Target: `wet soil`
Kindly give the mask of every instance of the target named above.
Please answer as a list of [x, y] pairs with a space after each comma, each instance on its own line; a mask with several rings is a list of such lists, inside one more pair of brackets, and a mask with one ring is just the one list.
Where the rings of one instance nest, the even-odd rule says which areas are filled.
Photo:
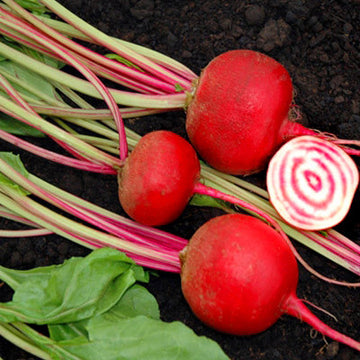
[[[61, 0], [63, 4], [92, 24], [111, 35], [150, 47], [183, 62], [197, 73], [215, 56], [225, 51], [240, 48], [256, 49], [270, 55], [285, 65], [292, 77], [296, 91], [296, 102], [303, 115], [302, 121], [310, 127], [337, 134], [341, 138], [360, 138], [360, 2], [356, 0], [331, 1], [273, 0], [234, 1], [212, 0], [185, 1], [143, 0]], [[163, 321], [181, 320], [198, 334], [207, 336], [217, 341], [232, 360], [301, 360], [323, 360], [327, 359], [348, 360], [360, 359], [360, 354], [318, 334], [296, 319], [285, 316], [267, 331], [252, 337], [237, 337], [218, 333], [202, 325], [192, 314], [181, 294], [179, 275], [161, 273], [159, 277], [151, 280], [149, 288], [159, 301]], [[121, 212], [116, 196], [116, 181], [113, 177], [81, 172], [50, 163], [19, 151], [4, 143], [0, 143], [1, 149], [20, 153], [25, 164], [31, 172], [76, 194], [114, 211]], [[338, 321], [318, 310], [314, 310], [325, 322], [352, 337], [360, 339], [359, 290], [330, 285], [314, 277], [300, 267], [298, 295], [335, 315]], [[34, 239], [2, 239], [0, 243], [0, 265], [21, 269], [58, 263], [69, 257], [86, 254], [87, 250], [53, 235]], [[184, 136], [184, 114], [179, 112], [128, 122], [140, 134], [157, 129], [170, 129]], [[194, 208], [189, 206], [179, 220], [165, 229], [187, 238], [205, 221], [220, 213], [215, 210]], [[355, 276], [296, 243], [302, 256], [321, 273], [339, 279], [355, 281]], [[357, 193], [351, 212], [337, 229], [355, 241], [360, 243], [360, 197]], [[35, 359], [0, 338], [0, 356], [5, 360]], [[1, 228], [14, 228], [14, 224], [2, 219]], [[1, 301], [7, 300], [10, 295], [2, 288]], [[264, 173], [257, 177], [263, 182]]]

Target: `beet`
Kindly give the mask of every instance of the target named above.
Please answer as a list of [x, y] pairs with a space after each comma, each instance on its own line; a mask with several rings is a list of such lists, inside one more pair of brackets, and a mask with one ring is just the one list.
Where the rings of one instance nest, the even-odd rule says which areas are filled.
[[251, 335], [264, 331], [277, 321], [284, 314], [294, 316], [306, 322], [326, 336], [360, 350], [360, 343], [340, 333], [326, 325], [313, 314], [296, 295], [296, 289], [298, 281], [298, 269], [296, 259], [289, 245], [277, 231], [262, 221], [249, 215], [232, 214], [217, 217], [212, 219], [199, 228], [192, 237], [189, 243], [182, 253], [181, 285], [184, 296], [194, 313], [202, 322], [219, 331], [236, 335]]
[[296, 122], [291, 121], [289, 117], [293, 96], [293, 87], [289, 73], [281, 64], [272, 58], [259, 52], [248, 50], [232, 50], [218, 56], [209, 63], [200, 75], [194, 96], [187, 109], [186, 126], [187, 133], [191, 142], [202, 158], [211, 166], [222, 172], [238, 175], [248, 175], [262, 170], [270, 158], [282, 143], [291, 137], [301, 134], [315, 134]]

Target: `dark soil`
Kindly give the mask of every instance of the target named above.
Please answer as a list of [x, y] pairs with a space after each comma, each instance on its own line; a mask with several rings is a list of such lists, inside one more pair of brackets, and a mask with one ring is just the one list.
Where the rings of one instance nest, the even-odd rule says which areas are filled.
[[[158, 0], [61, 0], [63, 4], [92, 24], [113, 36], [144, 45], [164, 53], [182, 62], [198, 73], [215, 56], [230, 49], [245, 48], [256, 49], [272, 56], [286, 66], [292, 76], [297, 95], [295, 99], [303, 114], [303, 121], [311, 127], [334, 133], [343, 138], [360, 138], [360, 2], [356, 0], [319, 1], [285, 0], [258, 0], [248, 1], [200, 0], [196, 1], [174, 0], [170, 1]], [[264, 333], [249, 337], [238, 337], [220, 334], [202, 325], [192, 314], [182, 296], [178, 275], [162, 273], [159, 278], [153, 278], [148, 287], [157, 298], [160, 305], [162, 317], [165, 321], [180, 320], [192, 328], [196, 333], [210, 337], [218, 342], [232, 360], [278, 359], [297, 360], [315, 359], [360, 360], [360, 354], [321, 336], [296, 319], [285, 316]], [[49, 163], [1, 143], [1, 150], [12, 150], [20, 154], [28, 169], [39, 176], [83, 197], [112, 210], [121, 212], [116, 196], [116, 178], [80, 172]], [[338, 330], [360, 340], [359, 290], [330, 285], [315, 278], [301, 268], [298, 295], [325, 309], [337, 317], [337, 322], [322, 312], [313, 310], [326, 322]], [[71, 256], [87, 254], [87, 250], [55, 236], [33, 239], [2, 239], [0, 243], [0, 265], [21, 269], [58, 263]], [[128, 123], [141, 134], [156, 129], [170, 129], [184, 135], [184, 114], [180, 112], [147, 118]], [[188, 207], [181, 218], [166, 229], [189, 239], [198, 226], [211, 217], [217, 215], [219, 211]], [[318, 271], [335, 278], [355, 281], [356, 277], [307, 249], [297, 245], [300, 252]], [[360, 243], [360, 224], [359, 220], [360, 202], [358, 193], [350, 213], [338, 229], [353, 240]], [[7, 360], [34, 358], [1, 339], [0, 344], [0, 357]], [[10, 293], [3, 287], [1, 295], [1, 301], [9, 300]], [[2, 228], [14, 228], [13, 224], [2, 219], [1, 224]]]

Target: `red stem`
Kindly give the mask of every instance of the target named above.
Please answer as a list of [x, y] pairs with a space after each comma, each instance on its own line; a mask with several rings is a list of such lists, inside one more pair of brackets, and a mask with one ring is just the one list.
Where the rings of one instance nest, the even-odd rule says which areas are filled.
[[51, 151], [28, 142], [5, 131], [0, 130], [0, 138], [16, 146], [48, 160], [56, 162], [66, 166], [71, 166], [71, 167], [87, 171], [113, 175], [117, 173], [117, 172], [113, 167], [106, 165], [97, 164], [93, 162], [76, 159], [63, 155]]
[[284, 312], [301, 320], [305, 322], [311, 326], [322, 334], [329, 337], [334, 340], [356, 349], [358, 351], [360, 351], [360, 343], [357, 341], [333, 329], [329, 326], [324, 323], [312, 313], [296, 295], [295, 293], [291, 293], [287, 300], [282, 307]]
[[360, 287], [360, 282], [354, 283], [349, 283], [336, 280], [325, 276], [321, 274], [311, 267], [300, 255], [278, 222], [265, 212], [253, 205], [245, 201], [231, 195], [225, 194], [220, 191], [200, 183], [196, 183], [194, 187], [194, 193], [208, 196], [219, 199], [239, 206], [252, 212], [257, 215], [261, 217], [277, 231], [288, 245], [296, 258], [303, 266], [307, 270], [314, 275], [323, 280], [327, 282], [339, 285], [344, 285], [349, 286]]
[[[73, 41], [47, 25], [37, 18], [14, 3], [13, 6], [25, 16], [27, 21], [31, 21], [34, 30], [40, 30], [57, 41], [59, 46], [66, 48], [76, 56], [87, 66], [96, 73], [105, 76], [108, 74], [110, 79], [116, 81], [118, 79], [119, 83], [138, 91], [148, 93], [175, 93], [175, 88], [171, 84], [164, 83], [157, 79], [136, 69], [133, 69], [117, 61], [110, 59], [87, 48]], [[18, 37], [14, 34], [6, 31], [6, 29], [1, 29], [1, 32], [15, 39], [19, 42], [40, 52], [44, 53], [57, 59], [63, 61], [61, 57], [45, 48], [26, 40], [26, 38]], [[6, 17], [10, 17], [24, 26], [31, 26], [22, 19], [9, 12], [4, 9], [0, 9], [0, 14], [4, 13]]]
[[90, 69], [86, 67], [66, 49], [62, 48], [58, 43], [45, 35], [39, 32], [31, 27], [24, 24], [21, 27], [17, 22], [13, 22], [3, 19], [2, 22], [9, 27], [17, 31], [51, 50], [63, 59], [64, 61], [69, 63], [77, 70], [92, 84], [103, 99], [113, 114], [114, 120], [118, 130], [119, 136], [119, 141], [120, 159], [125, 161], [128, 151], [128, 146], [123, 121], [118, 106], [107, 87], [102, 82]]
[[[82, 26], [83, 21], [79, 18], [77, 23], [68, 15], [73, 15], [71, 12], [58, 3], [56, 8], [54, 8], [52, 3], [40, 1], [43, 4], [54, 13], [64, 20], [67, 23], [71, 25], [100, 45], [125, 58], [134, 64], [145, 70], [145, 72], [152, 74], [152, 76], [162, 80], [172, 85], [180, 84], [183, 88], [189, 88], [189, 82], [171, 71], [169, 71], [162, 65], [156, 63], [142, 55], [136, 53], [129, 48], [127, 50], [119, 49], [114, 43], [103, 41], [102, 36], [100, 35], [107, 36], [94, 28], [90, 31]], [[61, 7], [61, 11], [56, 10]]]
[[286, 120], [288, 121], [285, 121], [282, 127], [279, 132], [279, 143], [281, 144], [297, 136], [306, 135], [320, 136], [319, 135], [319, 133], [313, 130], [309, 129], [301, 124], [290, 120]]
[[346, 145], [360, 146], [360, 141], [358, 140], [352, 140], [340, 139], [337, 139], [333, 140], [333, 142], [341, 147], [350, 155], [356, 156], [360, 156], [360, 150], [358, 149], [348, 148]]
[[207, 186], [201, 183], [196, 183], [194, 187], [194, 193], [205, 195], [222, 200], [226, 201], [244, 208], [260, 216], [276, 229], [285, 240], [288, 244], [290, 242], [286, 234], [282, 229], [278, 223], [269, 215], [255, 206], [251, 204], [236, 197], [223, 193], [220, 191], [213, 188]]
[[360, 146], [360, 140], [353, 140], [339, 139], [334, 135], [310, 129], [300, 124], [300, 123], [289, 120], [286, 120], [283, 125], [279, 132], [279, 136], [278, 143], [281, 144], [295, 137], [305, 135], [309, 135], [318, 137], [334, 143], [341, 147], [344, 151], [350, 155], [356, 156], [360, 156], [360, 150], [347, 147], [346, 145]]

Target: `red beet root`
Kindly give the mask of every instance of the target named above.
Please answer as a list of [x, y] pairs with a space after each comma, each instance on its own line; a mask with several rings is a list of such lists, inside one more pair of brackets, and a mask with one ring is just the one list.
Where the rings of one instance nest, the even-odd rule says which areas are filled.
[[220, 199], [246, 208], [260, 215], [275, 227], [277, 226], [270, 216], [256, 208], [256, 207], [241, 200], [200, 183], [200, 164], [195, 151], [187, 141], [175, 133], [168, 131], [155, 131], [144, 135], [126, 161], [125, 165], [119, 175], [119, 200], [126, 213], [135, 220], [143, 224], [155, 226], [164, 225], [173, 221], [181, 214], [192, 195], [196, 193]]
[[119, 198], [122, 206], [129, 216], [141, 223], [153, 226], [163, 225], [172, 222], [182, 213], [193, 193], [195, 184], [200, 179], [200, 164], [196, 152], [188, 142], [177, 134], [167, 131], [157, 131], [145, 135], [139, 142], [128, 158], [119, 176]]
[[298, 279], [298, 272], [297, 263], [291, 249], [278, 232], [260, 220], [247, 215], [236, 214], [220, 216], [209, 221], [196, 231], [182, 255], [183, 262], [181, 276], [182, 291], [193, 312], [201, 321], [217, 330], [236, 335], [249, 335], [258, 333], [265, 330], [275, 323], [282, 314], [292, 315], [306, 322], [323, 334], [335, 340], [348, 345], [360, 351], [360, 343], [334, 330], [319, 320], [303, 303], [296, 295], [296, 290]]
[[262, 170], [278, 147], [287, 139], [300, 134], [314, 134], [314, 132], [305, 128], [301, 125], [289, 120], [289, 113], [293, 97], [293, 88], [291, 79], [286, 69], [279, 63], [270, 57], [255, 51], [247, 50], [234, 50], [225, 53], [212, 60], [202, 72], [193, 99], [188, 106], [187, 113], [186, 128], [190, 141], [203, 159], [215, 168], [226, 173], [237, 175], [247, 175]]

